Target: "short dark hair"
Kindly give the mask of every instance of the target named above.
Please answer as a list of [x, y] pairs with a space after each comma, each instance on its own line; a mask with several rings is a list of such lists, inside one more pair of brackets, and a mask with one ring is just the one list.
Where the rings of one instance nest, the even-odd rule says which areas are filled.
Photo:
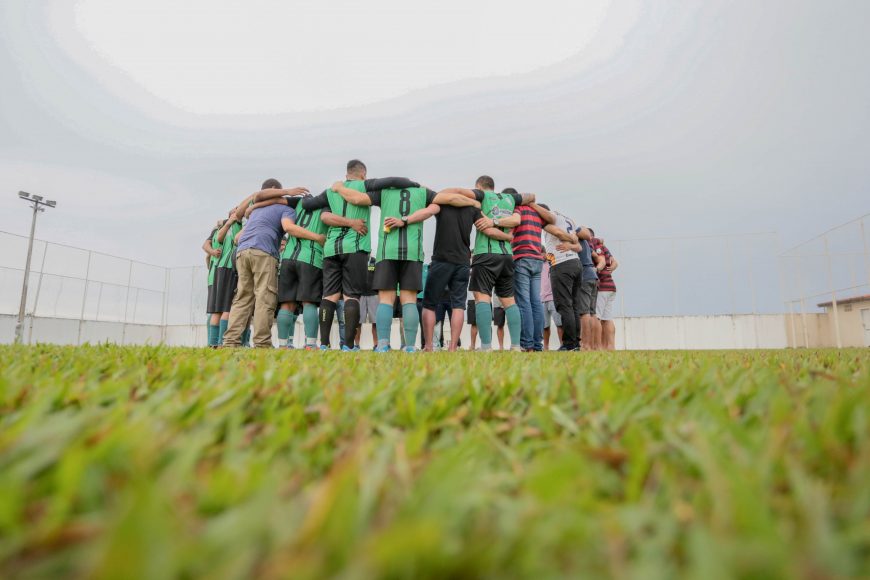
[[488, 191], [493, 191], [495, 187], [493, 178], [487, 175], [481, 175], [476, 181], [476, 185]]
[[346, 169], [347, 173], [357, 173], [367, 171], [367, 167], [361, 160], [357, 159], [353, 159], [348, 161]]
[[276, 179], [270, 178], [262, 183], [261, 189], [265, 190], [266, 189], [281, 189], [282, 187], [281, 183]]
[[504, 194], [516, 194], [519, 192], [514, 188], [506, 188], [501, 192]]
[[595, 233], [593, 229], [591, 227], [587, 227], [587, 228], [590, 232], [593, 238], [594, 236], [595, 238]]

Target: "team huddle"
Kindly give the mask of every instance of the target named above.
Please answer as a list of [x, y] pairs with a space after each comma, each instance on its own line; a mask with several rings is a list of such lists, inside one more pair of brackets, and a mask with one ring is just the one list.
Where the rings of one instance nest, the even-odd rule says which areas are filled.
[[[367, 179], [366, 165], [357, 159], [347, 163], [347, 177], [314, 197], [303, 186], [285, 190], [275, 178], [264, 182], [261, 190], [247, 197], [216, 225], [203, 245], [208, 265], [208, 344], [212, 347], [238, 347], [252, 342], [254, 347], [273, 348], [272, 327], [277, 322], [279, 347], [291, 347], [298, 315], [302, 315], [306, 350], [331, 350], [331, 331], [338, 313], [341, 331], [340, 350], [359, 350], [360, 326], [366, 319], [373, 324], [376, 352], [390, 351], [393, 317], [401, 317], [402, 350], [414, 353], [422, 321], [421, 346], [429, 352], [434, 349], [436, 326], [450, 326], [450, 352], [460, 348], [460, 335], [466, 319], [472, 326], [472, 350], [492, 350], [494, 313], [500, 344], [507, 325], [512, 350], [539, 351], [548, 349], [551, 329], [557, 326], [562, 350], [613, 350], [615, 337], [613, 314], [616, 289], [611, 274], [619, 265], [595, 232], [537, 201], [534, 195], [509, 188], [497, 193], [492, 177], [480, 176], [473, 189], [449, 188], [436, 192], [406, 178]], [[432, 261], [424, 266], [423, 223], [432, 216], [437, 220]], [[380, 207], [377, 251], [372, 257], [370, 207]]]

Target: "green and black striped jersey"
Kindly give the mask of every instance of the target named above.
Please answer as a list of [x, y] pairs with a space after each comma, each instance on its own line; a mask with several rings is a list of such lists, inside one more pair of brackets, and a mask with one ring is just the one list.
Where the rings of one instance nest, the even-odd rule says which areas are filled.
[[[312, 211], [318, 209], [322, 210], [322, 214], [329, 212], [348, 219], [363, 219], [369, 232], [363, 236], [350, 227], [328, 227], [323, 252], [325, 258], [348, 253], [361, 252], [371, 253], [370, 228], [370, 206], [358, 206], [348, 203], [337, 193], [329, 188], [319, 195], [303, 199], [300, 204], [303, 209]], [[345, 186], [360, 192], [369, 193], [379, 192], [384, 189], [393, 188], [418, 187], [417, 183], [404, 178], [388, 178], [345, 181]]]
[[[503, 193], [497, 193], [489, 191], [474, 190], [477, 199], [481, 204], [481, 213], [486, 217], [493, 219], [502, 219], [512, 216], [515, 207], [522, 204], [522, 198], [521, 194]], [[512, 255], [512, 248], [510, 242], [493, 239], [477, 230], [473, 255], [488, 254], [497, 254]], [[505, 228], [499, 228], [505, 231], [509, 231]]]
[[[324, 247], [312, 240], [297, 238], [289, 235], [285, 249], [282, 255], [282, 260], [292, 260], [306, 263], [322, 269], [324, 253]], [[307, 210], [300, 204], [297, 208], [296, 225], [316, 234], [326, 235], [328, 227], [321, 220], [322, 209]]]
[[391, 188], [369, 193], [372, 204], [381, 208], [381, 218], [379, 232], [379, 244], [377, 254], [377, 261], [388, 260], [424, 261], [423, 240], [423, 222], [409, 224], [399, 228], [394, 228], [387, 232], [384, 226], [384, 220], [391, 217], [400, 219], [409, 216], [419, 210], [423, 209], [433, 202], [436, 192], [423, 187], [413, 187], [409, 188]]

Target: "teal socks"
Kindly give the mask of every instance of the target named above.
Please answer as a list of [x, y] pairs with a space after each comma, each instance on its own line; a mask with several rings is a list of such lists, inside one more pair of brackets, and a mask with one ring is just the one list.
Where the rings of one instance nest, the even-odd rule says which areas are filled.
[[241, 346], [247, 347], [250, 346], [251, 336], [251, 331], [249, 326], [243, 332], [241, 338]]
[[491, 304], [486, 302], [478, 302], [475, 306], [476, 321], [478, 329], [478, 334], [480, 338], [482, 350], [490, 350], [492, 343], [492, 326], [493, 312]]
[[376, 313], [376, 322], [378, 341], [378, 346], [389, 346], [393, 313], [393, 309], [392, 305], [383, 304], [379, 304]]
[[293, 312], [282, 308], [279, 311], [277, 317], [277, 323], [279, 346], [287, 346], [292, 339], [291, 336], [293, 333], [296, 317]]
[[207, 345], [210, 347], [214, 347], [219, 345], [219, 327], [215, 325], [208, 324], [207, 329]]
[[221, 319], [218, 328], [218, 345], [223, 345], [224, 335], [228, 327], [228, 319]]
[[505, 309], [505, 315], [511, 342], [511, 348], [514, 349], [520, 345], [521, 333], [521, 315], [518, 306], [515, 304]]
[[402, 304], [402, 313], [405, 342], [406, 346], [415, 346], [420, 321], [416, 303]]
[[305, 303], [303, 306], [303, 318], [306, 340], [306, 345], [312, 345], [316, 344], [319, 320], [317, 306], [311, 303]]

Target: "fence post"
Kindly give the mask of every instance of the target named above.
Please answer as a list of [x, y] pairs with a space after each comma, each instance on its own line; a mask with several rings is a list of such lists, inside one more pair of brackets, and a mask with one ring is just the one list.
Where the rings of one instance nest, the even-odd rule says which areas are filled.
[[122, 336], [121, 345], [124, 345], [126, 340], [126, 326], [129, 301], [130, 288], [132, 281], [132, 272], [133, 264], [132, 260], [129, 260], [128, 280], [126, 288], [125, 297], [125, 306], [122, 324]]
[[672, 256], [673, 272], [674, 306], [675, 316], [679, 316], [680, 312], [679, 303], [679, 261], [677, 258], [677, 249], [676, 240], [672, 239], [671, 243], [672, 247]]
[[[84, 289], [78, 326], [77, 345], [81, 344], [82, 327], [85, 307], [87, 294], [90, 268], [91, 264], [92, 252], [88, 251], [88, 260], [86, 269], [86, 273], [84, 285]], [[101, 286], [100, 295], [102, 288]]]
[[161, 324], [161, 343], [165, 345], [166, 339], [167, 312], [168, 304], [168, 296], [169, 286], [170, 268], [164, 268], [164, 289], [162, 299]]
[[34, 319], [36, 315], [44, 272], [44, 268], [46, 256], [49, 245], [47, 242], [44, 242], [44, 249], [40, 269], [39, 277], [33, 306], [31, 312], [30, 321], [28, 329], [28, 338], [27, 343], [28, 345], [32, 343], [32, 332]]
[[842, 348], [842, 343], [840, 331], [837, 299], [833, 284], [831, 257], [829, 251], [829, 247], [827, 235], [824, 235], [824, 248], [827, 261], [827, 268], [829, 288], [831, 292], [832, 300], [832, 307], [835, 335], [835, 341], [837, 348]]
[[868, 247], [868, 242], [866, 236], [864, 224], [864, 219], [862, 218], [859, 223], [860, 223], [860, 229], [862, 241], [865, 266], [866, 274], [868, 282], [868, 285], [870, 285], [870, 247]]

